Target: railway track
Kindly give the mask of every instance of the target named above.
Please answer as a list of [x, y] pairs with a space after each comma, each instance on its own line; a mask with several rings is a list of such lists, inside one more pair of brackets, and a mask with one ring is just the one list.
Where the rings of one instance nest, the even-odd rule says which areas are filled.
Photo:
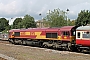
[[[36, 46], [24, 45], [23, 46], [24, 47], [28, 47], [36, 49], [44, 50], [48, 52], [48, 51], [51, 52], [58, 53], [63, 54], [61, 53], [66, 54], [70, 53], [79, 54], [86, 55], [90, 54], [90, 52], [72, 52], [59, 49], [55, 49], [57, 50], [50, 48], [43, 48]], [[13, 46], [21, 46], [23, 45], [15, 45], [8, 42], [10, 41], [6, 40], [0, 40], [0, 44], [8, 45]]]

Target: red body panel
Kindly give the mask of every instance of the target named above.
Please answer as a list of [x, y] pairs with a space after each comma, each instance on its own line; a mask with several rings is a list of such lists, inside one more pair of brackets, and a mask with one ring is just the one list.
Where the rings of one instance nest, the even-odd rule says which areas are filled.
[[[57, 33], [58, 34], [58, 38], [54, 38], [58, 40], [71, 41], [71, 37], [70, 39], [71, 35], [71, 30], [72, 30], [74, 26], [63, 26], [65, 27], [57, 28], [37, 28], [23, 29], [15, 29], [8, 31], [11, 32], [12, 32], [12, 34], [9, 34], [12, 36], [13, 35], [13, 32], [21, 32], [20, 35], [21, 36], [16, 36], [13, 38], [26, 38], [29, 39], [27, 38], [33, 39], [53, 39], [51, 38], [46, 38], [46, 33]], [[70, 32], [70, 36], [66, 36], [62, 35], [62, 31], [69, 31]], [[33, 32], [33, 36], [32, 34]], [[11, 38], [13, 37], [9, 37]], [[31, 32], [32, 32], [32, 33], [31, 34]], [[28, 35], [28, 33], [29, 33], [29, 34]], [[42, 38], [42, 37], [43, 37], [44, 38]]]
[[88, 40], [76, 39], [76, 44], [86, 46], [90, 46], [90, 40]]
[[[34, 28], [36, 29], [31, 28], [29, 29], [20, 29], [22, 30], [18, 29], [14, 29], [9, 31], [10, 32], [22, 32], [24, 33], [19, 36], [20, 37], [15, 36], [14, 38], [28, 38], [35, 39], [37, 35], [35, 35], [35, 32], [41, 32], [40, 36], [41, 35], [46, 35], [45, 31], [46, 29], [45, 27], [44, 29], [38, 28]], [[30, 35], [25, 35], [25, 32], [30, 32]], [[33, 36], [32, 34], [33, 32]], [[10, 35], [12, 35], [11, 33]], [[32, 32], [32, 33], [31, 34], [31, 32]]]

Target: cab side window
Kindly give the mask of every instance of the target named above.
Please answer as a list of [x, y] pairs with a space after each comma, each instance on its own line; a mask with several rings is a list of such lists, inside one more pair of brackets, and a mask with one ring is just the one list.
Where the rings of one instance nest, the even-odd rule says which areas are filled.
[[65, 36], [69, 36], [70, 35], [69, 31], [63, 31], [63, 35]]

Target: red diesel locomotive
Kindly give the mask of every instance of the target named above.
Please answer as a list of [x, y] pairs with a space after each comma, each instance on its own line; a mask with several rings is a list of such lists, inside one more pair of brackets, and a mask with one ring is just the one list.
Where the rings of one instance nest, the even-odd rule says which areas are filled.
[[76, 27], [72, 26], [63, 26], [65, 27], [57, 28], [35, 28], [21, 29], [13, 29], [9, 31], [9, 41], [15, 44], [19, 43], [20, 44], [25, 44], [34, 45], [38, 45], [42, 47], [42, 46], [45, 47], [61, 48], [68, 50], [70, 49], [71, 45], [71, 43], [74, 43], [75, 39], [75, 35]]
[[34, 45], [43, 47], [47, 47], [60, 48], [67, 50], [69, 50], [74, 51], [72, 50], [76, 51], [74, 50], [81, 51], [86, 50], [90, 51], [90, 26], [82, 26], [78, 27], [72, 26], [63, 26], [65, 27], [55, 28], [35, 28], [21, 29], [13, 29], [9, 31], [9, 40], [11, 43], [18, 44], [23, 44]]

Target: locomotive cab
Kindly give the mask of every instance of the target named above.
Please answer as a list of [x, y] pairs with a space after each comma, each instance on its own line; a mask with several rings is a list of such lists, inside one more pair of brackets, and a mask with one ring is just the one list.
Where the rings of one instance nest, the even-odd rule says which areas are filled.
[[64, 40], [71, 42], [74, 42], [75, 40], [76, 31], [75, 33], [76, 29], [76, 27], [72, 26], [67, 26], [60, 29], [62, 35], [61, 36], [63, 39]]

